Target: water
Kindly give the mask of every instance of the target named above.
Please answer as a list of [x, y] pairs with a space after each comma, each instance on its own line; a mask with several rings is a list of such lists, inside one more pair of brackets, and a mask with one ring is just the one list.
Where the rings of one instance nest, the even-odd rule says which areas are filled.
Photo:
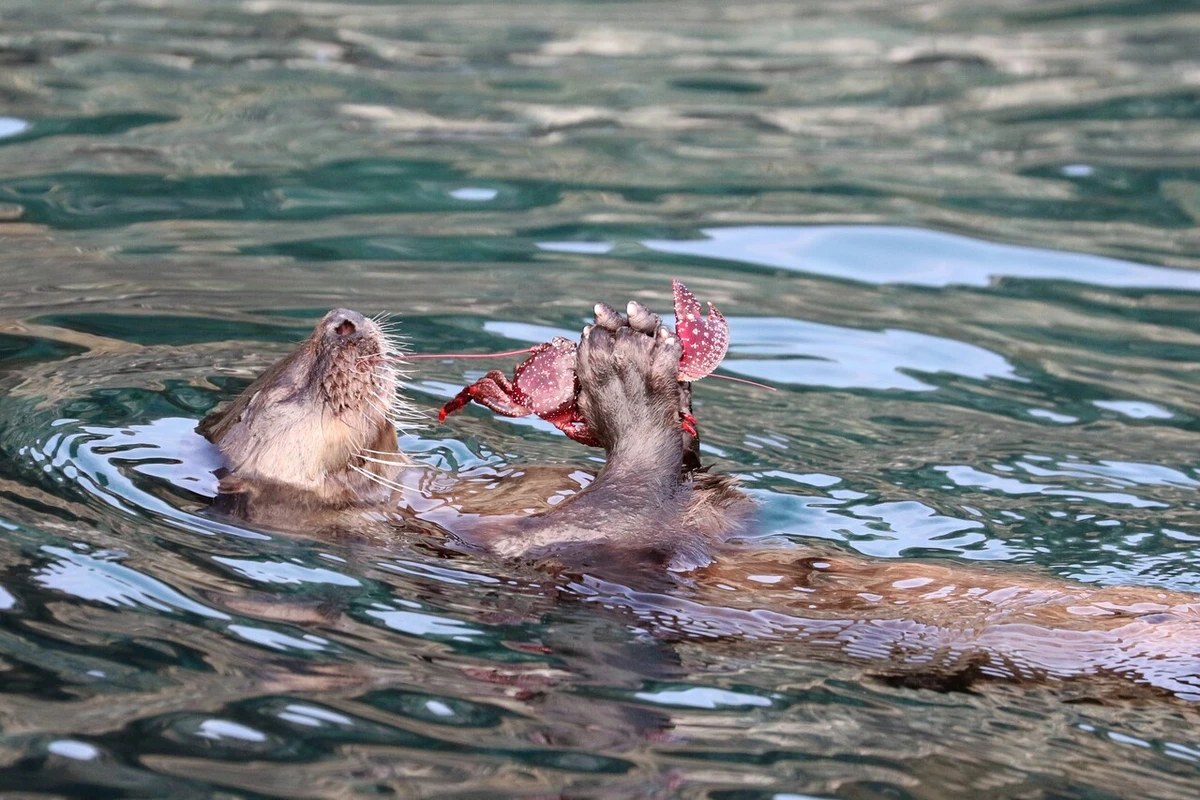
[[[501, 350], [580, 328], [593, 301], [639, 299], [665, 310], [672, 276], [727, 314], [734, 333], [728, 373], [775, 383], [777, 394], [707, 380], [696, 387], [707, 457], [762, 500], [760, 531], [880, 558], [972, 563], [1102, 584], [1130, 583], [1200, 592], [1195, 364], [1200, 361], [1199, 23], [1190, 2], [1014, 2], [403, 4], [274, 1], [45, 3], [0, 2], [0, 528], [0, 792], [79, 797], [513, 796], [777, 798], [1184, 797], [1200, 788], [1197, 711], [1186, 703], [1070, 704], [1044, 688], [995, 685], [967, 695], [891, 688], [857, 665], [833, 664], [787, 642], [649, 636], [631, 615], [555, 594], [564, 587], [481, 560], [445, 557], [436, 537], [371, 543], [250, 529], [199, 515], [214, 488], [212, 452], [191, 431], [194, 421], [283, 353], [331, 306], [397, 313], [418, 351]], [[407, 435], [402, 444], [428, 463], [485, 476], [543, 464], [594, 470], [596, 457], [535, 421], [498, 419], [478, 409]], [[429, 409], [481, 372], [478, 362], [423, 362], [406, 390]]]

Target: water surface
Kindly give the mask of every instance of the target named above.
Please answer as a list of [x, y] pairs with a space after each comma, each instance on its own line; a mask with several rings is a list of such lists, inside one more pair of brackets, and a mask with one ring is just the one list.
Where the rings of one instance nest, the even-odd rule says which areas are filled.
[[[760, 533], [878, 558], [976, 563], [1105, 585], [1129, 583], [1200, 592], [1197, 364], [1200, 360], [1200, 65], [1196, 11], [1183, 2], [667, 3], [81, 2], [52, 4], [0, 1], [0, 648], [0, 791], [68, 797], [556, 796], [761, 798], [1184, 797], [1200, 791], [1198, 711], [1187, 704], [1072, 705], [1051, 690], [1001, 685], [950, 695], [888, 686], [857, 664], [834, 664], [788, 643], [657, 634], [632, 616], [561, 596], [544, 580], [443, 552], [434, 538], [369, 543], [253, 529], [204, 515], [218, 461], [192, 430], [196, 420], [284, 353], [332, 306], [396, 314], [418, 351], [504, 350], [580, 329], [593, 302], [637, 299], [666, 311], [672, 276], [722, 308], [734, 331], [727, 373], [772, 382], [777, 394], [706, 380], [695, 393], [708, 458], [762, 501]], [[597, 458], [538, 421], [499, 419], [479, 408], [404, 434], [403, 446], [436, 467], [487, 476], [553, 463], [584, 483]], [[415, 404], [432, 409], [483, 370], [478, 362], [423, 361], [406, 387]]]

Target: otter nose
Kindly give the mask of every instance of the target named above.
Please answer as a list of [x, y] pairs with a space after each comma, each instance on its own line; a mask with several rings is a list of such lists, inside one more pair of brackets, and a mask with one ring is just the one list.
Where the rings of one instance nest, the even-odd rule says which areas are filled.
[[356, 340], [362, 337], [362, 331], [365, 327], [366, 319], [359, 313], [345, 309], [337, 309], [329, 314], [327, 318], [327, 329], [339, 337], [351, 340]]

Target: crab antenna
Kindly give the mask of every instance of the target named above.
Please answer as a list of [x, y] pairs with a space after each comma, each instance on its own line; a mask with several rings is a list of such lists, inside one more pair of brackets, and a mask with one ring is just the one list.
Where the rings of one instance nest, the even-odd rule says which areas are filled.
[[478, 354], [419, 354], [406, 356], [407, 358], [426, 359], [476, 359], [505, 357], [530, 354], [535, 349], [531, 347], [522, 349], [510, 351]]
[[534, 348], [526, 348], [518, 350], [492, 353], [472, 354], [455, 353], [411, 354], [395, 357], [367, 356], [358, 360], [364, 360], [381, 362], [394, 361], [404, 361], [420, 359], [479, 359], [504, 357], [531, 354]]
[[[530, 354], [535, 351], [533, 347], [522, 349], [502, 352], [475, 354], [449, 353], [439, 354], [410, 354], [403, 356], [388, 357], [384, 356], [368, 356], [360, 358], [359, 361], [383, 362], [398, 361], [405, 361], [419, 359], [481, 359], [507, 357]], [[742, 378], [712, 373], [708, 377], [729, 381], [777, 392], [777, 388], [765, 384]]]
[[742, 378], [712, 373], [706, 377], [719, 379], [734, 382], [772, 391], [778, 391], [776, 387]]

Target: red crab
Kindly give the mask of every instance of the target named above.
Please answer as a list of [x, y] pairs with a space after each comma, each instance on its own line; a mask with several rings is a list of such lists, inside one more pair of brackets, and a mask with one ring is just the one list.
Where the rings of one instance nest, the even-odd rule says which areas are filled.
[[[537, 345], [529, 350], [533, 355], [516, 367], [511, 383], [499, 370], [493, 370], [460, 392], [440, 409], [439, 422], [465, 406], [472, 400], [503, 416], [518, 417], [534, 414], [554, 425], [572, 439], [588, 446], [598, 446], [577, 405], [579, 386], [575, 370], [578, 345], [562, 337], [556, 337], [550, 342]], [[678, 375], [680, 381], [689, 382], [707, 376], [720, 364], [729, 346], [729, 327], [721, 313], [710, 302], [708, 318], [701, 318], [701, 305], [684, 284], [674, 279], [673, 287], [677, 334], [683, 349]], [[684, 416], [683, 428], [695, 436], [695, 419], [689, 414]]]

